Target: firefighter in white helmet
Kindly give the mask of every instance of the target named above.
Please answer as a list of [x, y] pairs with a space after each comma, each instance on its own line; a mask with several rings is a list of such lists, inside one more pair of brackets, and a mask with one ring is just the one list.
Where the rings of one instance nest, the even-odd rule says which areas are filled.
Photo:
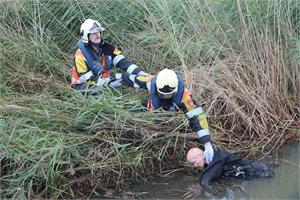
[[71, 84], [73, 88], [81, 90], [85, 90], [93, 86], [107, 85], [113, 87], [120, 87], [123, 83], [122, 74], [118, 73], [113, 77], [110, 76], [110, 71], [114, 66], [123, 70], [130, 75], [131, 74], [144, 76], [149, 75], [123, 55], [121, 51], [103, 40], [102, 33], [105, 30], [98, 21], [91, 19], [86, 19], [80, 28], [80, 33], [81, 37], [77, 44], [78, 48], [75, 54], [74, 59], [74, 65], [72, 69], [72, 80]]
[[183, 79], [172, 70], [166, 68], [161, 71], [155, 76], [150, 75], [148, 76], [142, 76], [130, 75], [126, 78], [132, 87], [139, 88], [147, 89], [150, 95], [150, 99], [148, 100], [147, 107], [148, 109], [153, 110], [161, 108], [165, 110], [170, 111], [182, 110], [188, 118], [191, 126], [197, 134], [201, 143], [203, 144], [205, 149], [203, 158], [204, 158], [208, 164], [212, 161], [214, 155], [214, 151], [211, 144], [211, 140], [206, 116], [204, 112], [201, 107], [197, 105], [195, 101], [193, 100], [190, 92], [185, 88], [184, 84]]

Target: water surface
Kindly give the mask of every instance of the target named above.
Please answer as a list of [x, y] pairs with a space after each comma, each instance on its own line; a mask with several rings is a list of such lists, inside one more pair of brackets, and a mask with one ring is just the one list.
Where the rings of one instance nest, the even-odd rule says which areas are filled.
[[214, 191], [210, 193], [204, 192], [197, 183], [197, 177], [183, 172], [177, 172], [167, 176], [157, 176], [147, 182], [141, 181], [134, 184], [128, 189], [137, 195], [134, 196], [138, 198], [165, 199], [202, 198], [207, 199], [287, 199], [300, 199], [300, 172], [300, 143], [297, 144], [289, 144], [284, 146], [282, 150], [282, 158], [278, 161], [280, 161], [279, 165], [273, 165], [269, 167], [276, 174], [272, 178], [241, 181], [233, 179], [221, 179], [216, 183], [213, 184]]

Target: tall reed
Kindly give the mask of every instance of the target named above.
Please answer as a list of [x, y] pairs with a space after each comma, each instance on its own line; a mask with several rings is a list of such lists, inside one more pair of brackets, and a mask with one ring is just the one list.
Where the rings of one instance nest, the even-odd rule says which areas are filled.
[[103, 88], [103, 94], [98, 98], [89, 97], [76, 93], [69, 86], [72, 59], [79, 33], [80, 24], [87, 18], [98, 19], [106, 29], [104, 33], [105, 39], [122, 48], [124, 54], [148, 71], [154, 74], [165, 67], [171, 68], [183, 75], [187, 86], [192, 92], [194, 97], [207, 112], [213, 143], [218, 146], [245, 156], [264, 156], [277, 150], [288, 140], [299, 141], [300, 85], [299, 14], [300, 2], [296, 0], [279, 1], [201, 0], [164, 0], [154, 1], [116, 0], [104, 1], [16, 0], [0, 2], [0, 123], [1, 195], [6, 198], [63, 197], [90, 197], [99, 193], [100, 189], [122, 187], [127, 181], [159, 171], [169, 166], [169, 161], [182, 166], [186, 149], [199, 144], [195, 133], [189, 128], [187, 120], [182, 113], [146, 112], [140, 104], [140, 96], [146, 96], [145, 91], [129, 89], [117, 91]]

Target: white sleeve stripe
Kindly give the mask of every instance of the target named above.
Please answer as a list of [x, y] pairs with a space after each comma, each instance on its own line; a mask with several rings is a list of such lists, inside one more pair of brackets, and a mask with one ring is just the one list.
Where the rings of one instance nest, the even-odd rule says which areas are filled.
[[198, 107], [194, 109], [186, 113], [186, 114], [188, 118], [189, 119], [193, 118], [195, 116], [202, 114], [203, 112], [202, 108]]
[[210, 135], [208, 129], [204, 129], [197, 131], [197, 134], [199, 138], [200, 138], [204, 136]]
[[118, 62], [124, 58], [126, 58], [121, 54], [119, 55], [117, 55], [113, 60], [113, 64], [116, 65], [117, 65]]
[[135, 79], [136, 75], [130, 75], [129, 78], [133, 83], [133, 87], [136, 88], [141, 88], [139, 86], [135, 81]]
[[127, 69], [126, 71], [127, 73], [132, 74], [133, 71], [137, 68], [139, 67], [134, 64], [131, 64]]
[[82, 83], [85, 82], [93, 76], [93, 75], [92, 71], [90, 71], [88, 72], [83, 75], [79, 77], [79, 81]]

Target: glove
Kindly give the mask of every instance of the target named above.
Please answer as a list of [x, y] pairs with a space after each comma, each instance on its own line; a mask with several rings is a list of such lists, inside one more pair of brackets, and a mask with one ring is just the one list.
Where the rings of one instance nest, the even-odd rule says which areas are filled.
[[97, 82], [96, 85], [97, 86], [101, 86], [108, 85], [109, 81], [110, 83], [110, 78], [108, 77], [109, 78], [105, 78], [99, 77]]
[[113, 88], [118, 88], [122, 86], [122, 79], [116, 79], [111, 81], [110, 81], [108, 85]]
[[204, 159], [206, 160], [207, 164], [211, 163], [213, 159], [214, 153], [214, 151], [210, 142], [206, 142], [204, 145], [205, 148], [204, 153]]

